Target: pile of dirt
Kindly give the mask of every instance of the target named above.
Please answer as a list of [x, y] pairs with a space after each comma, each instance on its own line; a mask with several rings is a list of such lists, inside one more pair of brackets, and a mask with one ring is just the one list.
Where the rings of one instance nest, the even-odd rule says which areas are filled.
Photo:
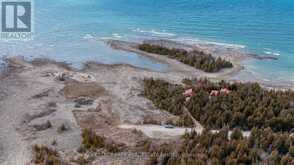
[[106, 90], [101, 86], [97, 83], [91, 82], [87, 83], [75, 82], [67, 82], [63, 90], [65, 97], [69, 99], [73, 99], [81, 97], [93, 98], [93, 99], [97, 98], [106, 94]]

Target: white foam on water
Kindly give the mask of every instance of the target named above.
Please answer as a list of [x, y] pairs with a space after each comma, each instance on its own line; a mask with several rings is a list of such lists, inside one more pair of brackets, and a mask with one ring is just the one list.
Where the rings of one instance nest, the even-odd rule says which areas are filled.
[[228, 48], [244, 49], [246, 47], [245, 45], [235, 44], [225, 43], [221, 42], [209, 41], [202, 40], [191, 38], [179, 38], [175, 40], [177, 41], [188, 44], [204, 44], [208, 45], [221, 46]]
[[175, 34], [173, 33], [163, 32], [159, 32], [153, 29], [149, 32], [156, 35], [165, 36], [175, 36]]
[[87, 34], [82, 38], [85, 39], [94, 39], [94, 35], [93, 37], [91, 34]]
[[139, 28], [132, 29], [133, 32], [148, 34], [153, 35], [151, 36], [166, 37], [171, 37], [176, 36], [176, 34], [167, 32], [165, 30], [161, 31], [157, 31], [153, 29], [151, 30], [143, 30]]
[[118, 39], [123, 40], [123, 36], [122, 36], [117, 33], [114, 33], [110, 36], [99, 37], [99, 40], [103, 40], [101, 41], [105, 40], [109, 40]]
[[269, 48], [264, 48], [264, 49], [263, 53], [267, 55], [281, 56], [279, 55], [281, 55], [279, 51], [276, 51]]
[[100, 37], [100, 40], [108, 40], [115, 39], [113, 37]]
[[246, 45], [237, 44], [227, 43], [223, 42], [209, 41], [202, 39], [193, 38], [175, 37], [177, 36], [176, 34], [167, 32], [163, 30], [164, 31], [157, 31], [153, 29], [148, 31], [149, 30], [143, 30], [139, 28], [134, 28], [136, 29], [131, 29], [133, 32], [147, 34], [147, 35], [149, 34], [153, 37], [159, 37], [158, 39], [166, 37], [173, 37], [168, 39], [187, 44], [201, 44], [217, 46], [221, 46], [227, 48], [239, 49], [243, 49], [246, 48]]
[[112, 36], [115, 38], [122, 38], [122, 36], [117, 33], [113, 33]]
[[273, 53], [273, 55], [278, 56], [282, 55], [279, 53]]
[[269, 55], [280, 56], [281, 54], [277, 52], [267, 51], [262, 52], [267, 55]]
[[264, 78], [261, 79], [266, 82], [270, 82], [271, 80]]
[[271, 55], [273, 53], [270, 51], [264, 51], [265, 54]]

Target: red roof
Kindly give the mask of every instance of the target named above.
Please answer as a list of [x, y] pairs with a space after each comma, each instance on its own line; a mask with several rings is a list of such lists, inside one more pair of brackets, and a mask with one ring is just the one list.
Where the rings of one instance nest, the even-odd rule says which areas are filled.
[[192, 88], [190, 89], [184, 90], [186, 91], [182, 94], [185, 96], [189, 96], [190, 98], [193, 94], [193, 89]]
[[210, 92], [210, 96], [218, 96], [220, 93], [221, 92], [217, 90], [213, 90]]
[[225, 88], [223, 90], [222, 88], [220, 92], [222, 93], [229, 94], [231, 91], [229, 89]]

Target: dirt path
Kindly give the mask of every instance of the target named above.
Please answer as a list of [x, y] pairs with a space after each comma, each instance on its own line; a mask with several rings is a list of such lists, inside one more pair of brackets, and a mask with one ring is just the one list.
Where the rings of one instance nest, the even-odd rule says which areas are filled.
[[189, 117], [190, 117], [193, 122], [195, 128], [201, 130], [202, 132], [203, 128], [202, 125], [195, 119], [185, 106], [184, 105], [183, 110]]
[[[195, 131], [200, 134], [202, 133], [203, 129], [203, 127], [202, 126], [193, 128], [180, 127], [168, 128], [165, 127], [160, 125], [139, 125], [126, 124], [122, 124], [117, 126], [117, 127], [123, 129], [134, 129], [142, 131], [145, 135], [151, 138], [160, 139], [168, 139], [182, 136], [183, 135], [187, 132]], [[250, 135], [250, 131], [244, 131], [242, 132], [244, 137], [249, 137]], [[215, 133], [220, 132], [217, 130], [211, 130], [211, 132]], [[229, 138], [232, 133], [232, 131], [229, 131]]]
[[[126, 124], [122, 124], [117, 126], [119, 127], [117, 128], [126, 129], [134, 129], [142, 131], [145, 135], [151, 138], [160, 139], [168, 139], [181, 136], [182, 135], [186, 132], [190, 132], [193, 130], [190, 128], [175, 127], [173, 128], [165, 128], [164, 126], [158, 125], [134, 125]], [[197, 129], [196, 130], [197, 132], [201, 132], [203, 130]]]

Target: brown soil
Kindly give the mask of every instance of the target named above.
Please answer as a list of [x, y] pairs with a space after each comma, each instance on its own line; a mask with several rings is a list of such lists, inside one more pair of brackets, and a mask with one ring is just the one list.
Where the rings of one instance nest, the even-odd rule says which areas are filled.
[[68, 82], [65, 84], [64, 91], [63, 89], [65, 97], [71, 99], [82, 97], [86, 97], [95, 99], [106, 94], [106, 92], [104, 88], [102, 87], [97, 83], [92, 82], [88, 83], [72, 82]]

